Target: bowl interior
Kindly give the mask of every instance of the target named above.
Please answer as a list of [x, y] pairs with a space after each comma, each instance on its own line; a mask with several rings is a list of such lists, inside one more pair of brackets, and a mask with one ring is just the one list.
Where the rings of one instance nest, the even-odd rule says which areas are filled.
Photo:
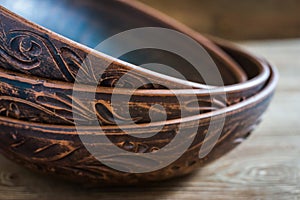
[[[159, 20], [154, 17], [128, 5], [117, 1], [105, 0], [98, 1], [86, 0], [46, 0], [42, 1], [34, 0], [30, 0], [25, 3], [21, 0], [7, 1], [1, 2], [1, 5], [23, 17], [70, 39], [87, 46], [93, 48], [97, 47], [99, 43], [112, 36], [124, 31], [136, 28], [145, 27], [156, 27], [173, 28], [169, 25]], [[190, 81], [210, 85], [219, 85], [216, 81], [210, 80], [205, 81], [196, 69], [186, 59], [174, 54], [162, 50], [152, 49], [143, 49], [128, 53], [120, 57], [121, 60], [164, 74], [179, 78], [183, 78]], [[225, 85], [237, 84], [240, 80], [239, 73], [234, 73], [226, 65], [222, 59], [218, 58], [214, 55], [211, 55], [221, 74]], [[180, 44], [179, 41], [174, 41], [184, 48], [189, 52], [196, 51], [184, 44]], [[102, 52], [111, 55], [113, 50], [109, 49], [101, 49]], [[198, 53], [202, 60], [207, 60], [207, 54]], [[148, 63], [159, 63], [163, 65], [143, 65]], [[169, 66], [176, 71], [170, 70], [165, 66]], [[202, 62], [211, 65], [212, 62]]]

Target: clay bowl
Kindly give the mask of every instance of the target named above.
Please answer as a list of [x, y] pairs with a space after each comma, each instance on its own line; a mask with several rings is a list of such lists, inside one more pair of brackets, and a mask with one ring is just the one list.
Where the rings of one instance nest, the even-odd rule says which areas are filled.
[[[105, 39], [116, 34], [129, 29], [143, 27], [162, 27], [180, 31], [193, 38], [207, 50], [218, 66], [223, 77], [229, 85], [246, 81], [248, 77], [239, 65], [217, 46], [203, 36], [176, 22], [168, 17], [141, 4], [133, 1], [114, 1], [106, 0], [102, 1], [86, 0], [43, 1], [33, 0], [26, 2], [26, 9], [22, 6], [24, 2], [20, 0], [2, 2], [0, 9], [1, 20], [0, 29], [0, 46], [1, 54], [0, 65], [5, 69], [39, 77], [69, 82], [73, 82], [82, 63], [88, 54], [96, 74], [102, 74], [99, 85], [103, 86], [114, 87], [114, 83], [123, 75], [129, 71], [135, 72], [133, 79], [139, 80], [146, 77], [152, 82], [163, 82], [165, 87], [181, 89], [188, 88], [207, 88], [211, 83], [203, 81], [200, 76], [187, 66], [182, 69], [182, 62], [173, 61], [172, 55], [156, 52], [146, 51], [146, 55], [127, 58], [128, 63], [105, 54], [105, 48], [102, 53], [91, 50]], [[188, 80], [183, 80], [158, 73], [129, 63], [143, 64], [144, 58], [151, 61], [158, 59], [156, 55], [162, 55], [163, 62], [172, 64], [174, 68], [184, 75], [188, 76]], [[95, 84], [89, 79], [83, 79], [81, 83], [90, 84]], [[141, 88], [140, 85], [130, 85], [134, 88]], [[187, 44], [177, 44], [183, 48]], [[105, 68], [108, 62], [110, 67]], [[36, 12], [31, 12], [32, 8]]]
[[[270, 67], [271, 75], [265, 87], [255, 95], [239, 103], [207, 113], [170, 121], [153, 123], [149, 126], [145, 125], [138, 128], [133, 128], [126, 126], [103, 126], [99, 133], [99, 127], [86, 126], [82, 127], [55, 125], [49, 125], [22, 121], [6, 117], [0, 117], [0, 148], [3, 155], [28, 168], [46, 174], [61, 177], [76, 182], [81, 182], [87, 185], [127, 185], [163, 180], [187, 174], [222, 156], [246, 139], [260, 121], [262, 115], [268, 106], [273, 94], [278, 79], [278, 75], [274, 68]], [[152, 158], [153, 155], [160, 155], [160, 150], [167, 148], [167, 145], [177, 138], [180, 142], [168, 149], [167, 154], [163, 154], [165, 159], [178, 155], [178, 159], [165, 167], [157, 170], [144, 173], [130, 173], [131, 166], [136, 165], [141, 169], [151, 167], [155, 168], [160, 162]], [[213, 140], [217, 132], [221, 133], [215, 147], [210, 151], [204, 148], [204, 152], [210, 152], [202, 158], [199, 158], [199, 152], [204, 145], [203, 141], [209, 141]], [[193, 138], [186, 151], [177, 154], [177, 150], [191, 137]], [[145, 134], [151, 133], [158, 126], [163, 126], [160, 132], [146, 139], [140, 139]], [[121, 153], [112, 153], [111, 148], [116, 146], [125, 151]], [[122, 171], [111, 168], [109, 164], [120, 167]], [[225, 115], [224, 127], [218, 125]], [[185, 132], [178, 132], [180, 125]], [[213, 125], [209, 132], [208, 128], [209, 124]], [[134, 159], [137, 154], [142, 157]], [[86, 149], [93, 150], [92, 154]], [[196, 128], [195, 132], [188, 132]], [[110, 142], [105, 141], [107, 137]]]
[[[98, 1], [86, 0], [42, 1], [32, 0], [25, 3], [42, 14], [52, 13], [44, 18], [40, 15], [31, 16], [31, 11], [19, 9], [24, 2], [17, 0], [12, 3], [7, 1], [3, 5], [12, 11], [0, 7], [1, 22], [0, 31], [0, 73], [1, 85], [0, 150], [3, 155], [28, 168], [45, 174], [52, 175], [88, 185], [128, 185], [163, 180], [187, 174], [222, 156], [246, 139], [260, 121], [262, 115], [267, 108], [274, 92], [278, 77], [276, 70], [264, 61], [222, 41], [214, 42], [208, 39], [154, 10], [134, 1], [114, 1], [108, 0]], [[186, 34], [194, 39], [206, 49], [216, 63], [225, 83], [225, 87], [206, 82], [188, 66], [176, 61], [173, 67], [186, 76], [187, 80], [179, 79], [139, 67], [144, 61], [155, 60], [158, 54], [150, 51], [144, 55], [136, 57], [113, 58], [105, 48], [100, 52], [91, 51], [97, 44], [108, 37], [125, 30], [148, 26], [170, 28]], [[126, 102], [119, 102], [120, 107], [112, 112], [110, 101], [116, 82], [125, 74], [130, 73], [134, 74], [131, 84], [125, 84], [123, 88], [117, 88], [117, 94], [130, 97], [129, 103], [135, 125], [130, 124], [122, 114]], [[82, 81], [81, 88], [74, 88], [75, 77], [87, 55], [92, 66], [94, 75], [102, 74], [94, 99], [89, 96], [95, 91], [88, 79]], [[149, 121], [148, 111], [153, 104], [161, 104], [168, 113], [166, 120]], [[140, 80], [146, 77], [152, 82], [163, 82], [163, 88], [161, 84], [139, 87]], [[172, 55], [163, 55], [163, 61], [173, 61]], [[83, 93], [80, 99], [74, 99], [73, 92]], [[178, 95], [183, 99], [184, 106], [178, 106]], [[92, 121], [89, 114], [96, 112], [96, 120]], [[112, 117], [120, 116], [118, 127]], [[130, 88], [138, 88], [133, 94], [129, 96]], [[83, 27], [76, 27], [81, 18]], [[70, 14], [62, 18], [61, 11]], [[77, 105], [72, 110], [72, 101]], [[73, 113], [78, 114], [79, 118], [74, 118]], [[56, 23], [51, 24], [51, 16]], [[91, 109], [86, 108], [86, 104], [91, 105]], [[196, 95], [196, 101], [190, 101]], [[71, 28], [65, 24], [72, 24]], [[105, 68], [108, 62], [110, 67]], [[48, 11], [53, 7], [53, 12]], [[175, 89], [171, 91], [166, 88]]]
[[[222, 44], [217, 44], [218, 47], [222, 49], [235, 60], [247, 74], [249, 80], [245, 82], [209, 90], [201, 89], [186, 90], [182, 89], [173, 90], [163, 89], [158, 90], [146, 89], [135, 90], [131, 92], [127, 89], [116, 89], [105, 87], [97, 87], [95, 96], [93, 94], [94, 88], [87, 85], [81, 85], [77, 88], [71, 83], [43, 79], [10, 71], [0, 70], [0, 115], [26, 121], [50, 124], [74, 125], [74, 116], [81, 125], [90, 125], [98, 123], [97, 119], [92, 117], [95, 111], [101, 125], [129, 124], [132, 121], [137, 124], [148, 123], [163, 120], [161, 114], [166, 112], [166, 119], [168, 120], [197, 115], [221, 109], [240, 102], [251, 97], [259, 92], [264, 87], [270, 76], [270, 70], [268, 65], [264, 62], [238, 48], [223, 41]], [[161, 105], [165, 110], [157, 109], [152, 110], [152, 118], [150, 118], [149, 112], [152, 106], [157, 104]], [[117, 100], [112, 106], [112, 94], [113, 94]], [[74, 90], [76, 90], [76, 96], [74, 96]], [[76, 102], [72, 107], [72, 101]], [[123, 105], [129, 105], [128, 108]]]

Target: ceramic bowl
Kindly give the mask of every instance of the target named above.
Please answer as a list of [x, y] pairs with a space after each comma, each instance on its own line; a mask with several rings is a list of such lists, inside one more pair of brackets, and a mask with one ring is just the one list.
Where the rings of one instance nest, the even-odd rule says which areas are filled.
[[[163, 180], [187, 174], [224, 155], [246, 139], [260, 121], [262, 115], [268, 106], [274, 92], [278, 77], [277, 72], [271, 67], [272, 74], [266, 86], [257, 94], [241, 102], [231, 106], [207, 113], [164, 122], [157, 122], [150, 125], [133, 128], [129, 126], [103, 126], [99, 133], [99, 127], [84, 126], [80, 127], [69, 126], [49, 125], [22, 121], [5, 117], [0, 117], [0, 134], [1, 138], [0, 145], [1, 153], [16, 162], [30, 169], [88, 185], [125, 185], [143, 183]], [[173, 159], [175, 161], [161, 168], [155, 168], [160, 165], [160, 161], [151, 157], [155, 155], [160, 155], [160, 151], [166, 148], [176, 137], [178, 142], [166, 150], [161, 159]], [[221, 133], [212, 149], [206, 148], [204, 141], [213, 141], [217, 132]], [[157, 170], [140, 173], [131, 170], [135, 165], [141, 170], [150, 166]], [[193, 138], [185, 151], [177, 152], [189, 138]], [[199, 153], [204, 145], [205, 155], [199, 158]], [[146, 139], [142, 138], [144, 134], [155, 134], [155, 135]], [[220, 121], [225, 117], [224, 126], [219, 126]], [[113, 147], [118, 147], [120, 153], [114, 152]], [[156, 134], [158, 126], [164, 127]], [[184, 132], [178, 132], [180, 126]]]
[[[278, 79], [276, 69], [265, 61], [252, 55], [225, 41], [217, 39], [208, 39], [166, 16], [136, 1], [84, 0], [39, 1], [35, 0], [26, 1], [26, 9], [18, 5], [24, 5], [24, 1], [16, 0], [2, 3], [0, 9], [0, 137], [0, 150], [3, 155], [28, 168], [45, 174], [52, 175], [88, 185], [124, 185], [137, 184], [163, 180], [187, 174], [221, 157], [246, 139], [260, 121], [272, 98]], [[192, 38], [206, 50], [216, 64], [224, 83], [219, 85], [196, 73], [191, 65], [182, 58], [175, 59], [171, 54], [149, 50], [144, 53], [138, 52], [133, 56], [129, 54], [120, 57], [111, 57], [109, 48], [93, 51], [98, 43], [125, 30], [143, 27], [160, 27], [179, 31]], [[164, 74], [151, 68], [143, 68], [142, 64], [162, 61], [181, 73], [184, 78]], [[131, 78], [120, 85], [115, 84], [126, 74], [131, 74]], [[170, 44], [175, 43], [182, 48], [190, 45], [171, 39]], [[84, 70], [89, 75], [79, 80], [77, 72]], [[198, 62], [201, 68], [208, 69], [207, 62]], [[117, 104], [112, 105], [112, 95], [117, 95]], [[160, 118], [163, 110], [166, 114], [166, 119]], [[146, 79], [153, 84], [140, 84]], [[198, 52], [190, 50], [190, 54], [198, 56]], [[124, 115], [128, 106], [130, 115]], [[161, 105], [156, 109], [152, 109], [154, 105]], [[100, 79], [93, 78], [101, 74]]]

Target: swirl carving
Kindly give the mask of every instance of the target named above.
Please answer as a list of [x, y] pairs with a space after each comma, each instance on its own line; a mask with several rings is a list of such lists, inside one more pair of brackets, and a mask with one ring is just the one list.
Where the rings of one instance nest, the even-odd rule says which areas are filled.
[[[0, 61], [1, 67], [7, 69], [41, 77], [48, 78], [70, 82], [74, 82], [76, 78], [81, 83], [90, 84], [94, 84], [96, 83], [101, 86], [106, 86], [113, 87], [123, 75], [128, 74], [129, 69], [126, 67], [121, 67], [116, 63], [105, 63], [108, 62], [95, 57], [96, 63], [92, 63], [97, 67], [92, 66], [91, 61], [87, 55], [87, 53], [82, 51], [76, 51], [73, 48], [52, 39], [45, 33], [39, 33], [38, 31], [25, 28], [20, 24], [16, 24], [13, 26], [9, 26], [10, 23], [20, 23], [4, 15], [0, 15]], [[129, 82], [118, 84], [122, 86], [135, 88], [142, 80], [147, 78], [135, 73], [129, 73], [130, 78]], [[78, 70], [82, 72], [81, 77], [77, 77]], [[161, 87], [153, 85], [152, 88], [161, 88]], [[102, 68], [108, 64], [107, 70]], [[101, 77], [97, 77], [98, 73], [102, 75]], [[15, 29], [19, 26], [23, 28]], [[5, 20], [6, 24], [1, 22]]]
[[4, 68], [8, 69], [12, 69], [20, 72], [37, 75], [43, 77], [49, 78], [53, 77], [53, 74], [62, 80], [67, 81], [74, 81], [74, 78], [71, 73], [66, 63], [58, 50], [46, 34], [40, 34], [36, 32], [28, 30], [14, 30], [10, 29], [3, 25], [2, 21], [0, 21], [0, 28], [1, 32], [0, 37], [0, 61]]
[[[93, 55], [90, 57], [88, 52], [76, 48], [49, 36], [45, 31], [39, 31], [32, 27], [28, 26], [8, 15], [0, 14], [0, 63], [2, 68], [40, 77], [70, 82], [77, 80], [81, 83], [92, 84], [96, 83], [100, 86], [115, 87], [117, 82], [119, 87], [132, 88], [164, 89], [164, 82], [144, 85], [143, 83], [156, 82], [161, 80], [156, 77], [143, 75], [127, 66], [122, 65], [117, 62], [112, 62], [108, 59], [98, 57]], [[128, 76], [127, 80], [118, 82], [123, 75]], [[78, 71], [82, 72], [81, 77], [77, 76]]]
[[[180, 106], [176, 98], [165, 99], [164, 101], [158, 102], [151, 97], [141, 100], [139, 96], [133, 96], [128, 103], [121, 100], [116, 104], [112, 105], [110, 100], [112, 95], [98, 92], [96, 100], [87, 99], [83, 97], [79, 99], [73, 96], [71, 90], [61, 90], [50, 87], [47, 87], [42, 84], [36, 85], [32, 85], [5, 77], [0, 76], [0, 100], [1, 104], [0, 111], [0, 115], [28, 121], [59, 124], [74, 124], [74, 118], [83, 124], [90, 125], [99, 123], [102, 125], [115, 125], [117, 121], [120, 124], [125, 124], [130, 121], [138, 124], [143, 123], [148, 123], [152, 121], [149, 115], [150, 109], [153, 115], [160, 115], [162, 111], [159, 109], [151, 109], [153, 105], [159, 103], [165, 110], [167, 119], [175, 119], [181, 116], [183, 110], [187, 116], [207, 112], [221, 108], [226, 106], [217, 101], [211, 102], [209, 98], [199, 97], [197, 101], [193, 102], [186, 100], [186, 103]], [[129, 112], [131, 116], [124, 115], [124, 106], [122, 105], [129, 103]], [[95, 121], [94, 116], [96, 114], [98, 121]]]

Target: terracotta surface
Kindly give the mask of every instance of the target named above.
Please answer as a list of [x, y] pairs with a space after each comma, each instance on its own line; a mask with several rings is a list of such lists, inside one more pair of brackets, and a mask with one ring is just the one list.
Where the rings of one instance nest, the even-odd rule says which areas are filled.
[[[209, 113], [207, 117], [199, 115], [191, 118], [183, 125], [187, 131], [194, 126], [199, 126], [195, 140], [187, 152], [180, 157], [177, 161], [165, 168], [151, 173], [137, 174], [123, 173], [112, 169], [102, 164], [87, 152], [77, 134], [76, 129], [72, 127], [55, 126], [29, 123], [0, 117], [1, 130], [1, 150], [4, 155], [13, 160], [31, 169], [45, 173], [62, 177], [77, 182], [82, 182], [86, 185], [98, 184], [103, 185], [112, 184], [116, 185], [131, 184], [148, 181], [156, 181], [184, 175], [218, 158], [228, 152], [247, 138], [260, 121], [261, 117], [270, 101], [277, 81], [277, 74], [274, 72], [268, 84], [261, 92], [254, 97], [239, 104], [217, 111]], [[91, 140], [96, 141], [101, 140], [101, 137], [109, 137], [112, 142], [110, 145], [116, 145], [125, 150], [137, 153], [147, 153], [158, 150], [168, 143], [176, 134], [176, 128], [178, 124], [175, 120], [173, 124], [166, 124], [163, 131], [148, 140], [133, 139], [108, 127], [104, 132], [107, 136], [94, 132], [91, 127], [82, 129], [86, 137], [92, 137]], [[202, 159], [199, 159], [199, 151], [205, 135], [205, 131], [208, 127], [208, 123], [217, 123], [223, 112], [226, 112], [226, 120], [224, 128], [221, 130], [217, 129], [213, 131], [221, 131], [222, 134], [212, 152]], [[122, 155], [114, 155], [114, 162], [118, 163], [119, 158], [121, 165], [126, 168], [126, 158], [122, 158]], [[135, 130], [137, 137], [146, 130]], [[96, 146], [106, 145], [104, 143], [99, 143], [95, 142], [90, 145]], [[150, 163], [156, 161], [147, 160]], [[213, 118], [209, 120], [211, 115]]]

